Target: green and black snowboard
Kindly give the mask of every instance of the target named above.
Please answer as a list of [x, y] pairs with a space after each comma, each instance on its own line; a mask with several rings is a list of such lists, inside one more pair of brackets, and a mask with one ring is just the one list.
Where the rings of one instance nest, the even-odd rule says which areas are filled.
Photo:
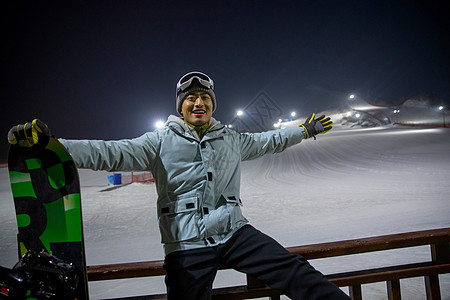
[[19, 258], [29, 251], [45, 252], [64, 261], [71, 263], [80, 271], [81, 277], [79, 299], [88, 299], [87, 280], [82, 221], [80, 190], [78, 173], [71, 156], [60, 142], [53, 137], [41, 136], [38, 144], [31, 147], [23, 147], [16, 145], [9, 146], [8, 163], [11, 186], [15, 206], [18, 230]]

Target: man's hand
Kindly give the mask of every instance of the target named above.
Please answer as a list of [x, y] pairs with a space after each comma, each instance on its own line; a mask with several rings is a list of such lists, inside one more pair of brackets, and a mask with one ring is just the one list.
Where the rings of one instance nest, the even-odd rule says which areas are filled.
[[31, 122], [26, 123], [18, 125], [13, 127], [9, 130], [7, 138], [9, 143], [13, 145], [17, 144], [23, 147], [30, 147], [38, 143], [40, 135], [50, 136], [50, 131], [47, 125], [43, 122], [37, 119], [36, 119]]
[[314, 120], [315, 114], [316, 113], [312, 113], [311, 116], [306, 119], [305, 123], [304, 123], [298, 126], [303, 128], [305, 129], [307, 137], [308, 138], [314, 137], [315, 140], [315, 135], [325, 133], [331, 130], [332, 128], [333, 123], [330, 118], [323, 115], [315, 119]]

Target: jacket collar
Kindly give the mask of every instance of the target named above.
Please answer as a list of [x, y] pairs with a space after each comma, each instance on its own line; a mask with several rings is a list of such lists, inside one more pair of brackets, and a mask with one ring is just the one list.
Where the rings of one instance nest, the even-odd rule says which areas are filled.
[[[187, 124], [179, 117], [174, 115], [169, 115], [167, 122], [166, 120], [165, 126], [170, 128], [174, 130], [180, 134], [186, 136], [191, 136], [198, 140], [200, 140], [200, 139], [197, 133], [194, 128], [193, 128]], [[221, 132], [224, 127], [220, 122], [213, 118], [212, 117], [209, 123], [209, 128], [206, 134], [205, 133], [205, 138], [211, 134], [209, 133], [217, 132], [217, 131]]]

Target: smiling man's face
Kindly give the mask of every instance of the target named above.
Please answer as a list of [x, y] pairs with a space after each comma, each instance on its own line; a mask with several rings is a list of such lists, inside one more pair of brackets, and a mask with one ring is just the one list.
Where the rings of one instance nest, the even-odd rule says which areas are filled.
[[185, 120], [190, 123], [194, 125], [199, 126], [203, 125], [209, 122], [212, 116], [213, 104], [210, 95], [202, 91], [198, 91], [189, 94], [184, 100], [182, 104], [182, 114]]

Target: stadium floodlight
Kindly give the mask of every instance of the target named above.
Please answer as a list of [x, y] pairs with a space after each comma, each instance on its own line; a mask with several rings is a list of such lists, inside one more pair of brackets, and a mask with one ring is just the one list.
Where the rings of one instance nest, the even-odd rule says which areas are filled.
[[444, 111], [444, 106], [439, 106], [438, 109], [442, 111], [443, 109]]
[[291, 112], [291, 116], [294, 117], [296, 116], [296, 112]]
[[243, 115], [243, 111], [242, 110], [238, 110], [236, 114], [238, 116], [242, 116]]
[[349, 97], [349, 99], [354, 99], [355, 97], [354, 93], [353, 95], [352, 93]]
[[160, 120], [159, 119], [156, 123], [155, 121], [155, 127], [158, 129], [160, 129], [164, 127], [164, 122]]

